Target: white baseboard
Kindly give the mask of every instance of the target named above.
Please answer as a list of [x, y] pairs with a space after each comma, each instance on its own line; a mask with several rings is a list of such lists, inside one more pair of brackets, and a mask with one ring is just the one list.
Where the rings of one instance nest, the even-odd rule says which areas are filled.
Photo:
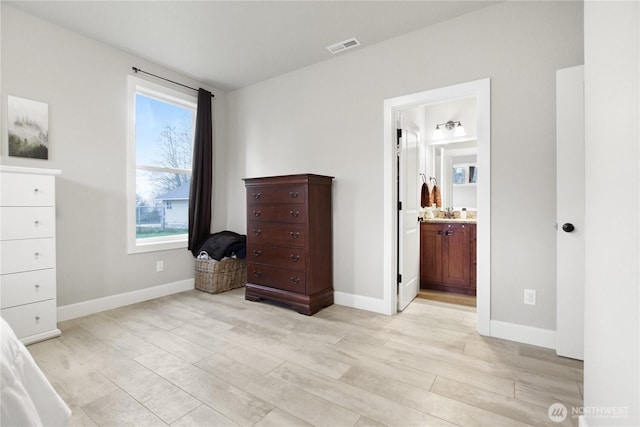
[[334, 303], [337, 304], [353, 308], [366, 310], [382, 314], [388, 314], [388, 305], [384, 300], [370, 297], [341, 292], [334, 291]]
[[494, 320], [490, 320], [490, 331], [492, 337], [507, 339], [509, 340], [538, 346], [552, 349], [556, 349], [556, 331], [500, 321]]
[[57, 337], [61, 335], [61, 331], [58, 328], [38, 334], [20, 338], [20, 341], [25, 345], [27, 345], [45, 340]]
[[194, 289], [194, 279], [188, 279], [180, 281], [151, 287], [101, 298], [63, 306], [57, 307], [57, 321], [63, 321], [68, 320], [88, 315], [107, 310], [157, 298], [189, 290]]

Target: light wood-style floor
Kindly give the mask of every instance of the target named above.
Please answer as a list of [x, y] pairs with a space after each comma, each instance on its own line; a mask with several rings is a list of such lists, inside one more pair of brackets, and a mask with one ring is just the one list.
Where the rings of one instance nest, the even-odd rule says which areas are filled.
[[[213, 295], [194, 290], [61, 323], [63, 336], [27, 347], [59, 393], [73, 410], [72, 425], [129, 426], [159, 425], [186, 426], [440, 426], [486, 426], [555, 425], [547, 415], [551, 403], [562, 402], [569, 409], [582, 406], [582, 362], [556, 357], [553, 351], [498, 339], [484, 338], [475, 333], [475, 309], [417, 298], [405, 312], [391, 317], [334, 305], [310, 317], [270, 304], [244, 301], [244, 289]], [[577, 420], [569, 416], [562, 425], [577, 425]]]
[[427, 289], [420, 289], [417, 297], [420, 298], [443, 302], [460, 305], [463, 305], [471, 307], [476, 307], [477, 303], [476, 296], [461, 294], [450, 292], [446, 292]]

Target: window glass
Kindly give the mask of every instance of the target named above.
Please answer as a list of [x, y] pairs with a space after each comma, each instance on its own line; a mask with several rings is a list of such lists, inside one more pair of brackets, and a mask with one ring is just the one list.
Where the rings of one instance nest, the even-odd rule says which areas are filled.
[[134, 188], [130, 182], [129, 189], [135, 193], [135, 206], [130, 208], [129, 252], [135, 252], [180, 247], [186, 247], [188, 228], [188, 212], [196, 106], [196, 98], [182, 94], [176, 97], [176, 92], [136, 80], [136, 84], [130, 87], [130, 94], [133, 98], [133, 121], [134, 125], [129, 150], [132, 168], [130, 175], [135, 177]]
[[453, 169], [453, 184], [465, 184], [465, 168], [463, 167], [454, 166]]

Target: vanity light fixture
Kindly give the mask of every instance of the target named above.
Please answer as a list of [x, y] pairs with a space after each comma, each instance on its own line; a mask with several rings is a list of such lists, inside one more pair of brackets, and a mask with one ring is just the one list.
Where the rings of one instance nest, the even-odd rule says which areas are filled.
[[433, 134], [433, 139], [436, 140], [442, 139], [444, 136], [442, 129], [440, 127], [442, 126], [449, 131], [453, 130], [455, 128], [453, 135], [455, 137], [461, 137], [466, 135], [466, 131], [460, 121], [454, 121], [450, 120], [450, 121], [443, 123], [437, 124]]

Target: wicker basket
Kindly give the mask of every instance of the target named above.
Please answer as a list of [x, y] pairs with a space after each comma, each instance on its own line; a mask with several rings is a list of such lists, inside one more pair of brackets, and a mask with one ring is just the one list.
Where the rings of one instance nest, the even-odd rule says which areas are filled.
[[246, 263], [243, 259], [230, 258], [220, 261], [205, 259], [195, 259], [195, 288], [209, 293], [218, 293], [244, 286], [247, 280]]

